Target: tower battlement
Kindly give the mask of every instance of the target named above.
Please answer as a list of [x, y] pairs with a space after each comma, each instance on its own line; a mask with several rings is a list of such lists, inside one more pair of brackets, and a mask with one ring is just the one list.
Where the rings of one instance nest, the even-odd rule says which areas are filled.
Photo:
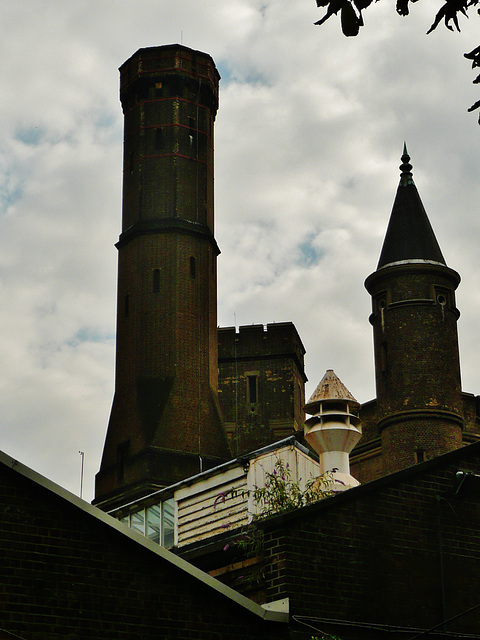
[[254, 449], [288, 436], [303, 429], [304, 384], [306, 380], [304, 369], [304, 347], [293, 322], [241, 326], [237, 332], [236, 327], [218, 328], [219, 358], [219, 400], [232, 450], [237, 455]]
[[303, 368], [305, 349], [295, 326], [292, 322], [284, 322], [280, 323], [258, 324], [241, 326], [237, 329], [233, 327], [218, 328], [219, 354], [219, 361], [224, 361], [234, 358], [241, 359], [246, 358], [292, 354]]

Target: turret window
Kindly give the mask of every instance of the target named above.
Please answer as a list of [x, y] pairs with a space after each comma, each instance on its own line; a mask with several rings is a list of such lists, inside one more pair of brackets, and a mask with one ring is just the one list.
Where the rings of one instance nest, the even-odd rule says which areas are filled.
[[387, 307], [387, 303], [386, 292], [382, 292], [380, 295], [376, 296], [373, 300], [373, 310], [374, 314], [383, 314]]
[[386, 342], [382, 342], [380, 346], [380, 366], [382, 373], [386, 373], [388, 369], [388, 353], [387, 344]]
[[445, 320], [445, 315], [446, 311], [453, 308], [452, 301], [452, 296], [450, 290], [439, 287], [435, 287], [434, 291], [435, 299], [436, 304], [439, 305], [441, 310], [442, 320]]
[[451, 306], [450, 305], [450, 301], [449, 292], [445, 290], [440, 289], [436, 289], [436, 302], [443, 307]]

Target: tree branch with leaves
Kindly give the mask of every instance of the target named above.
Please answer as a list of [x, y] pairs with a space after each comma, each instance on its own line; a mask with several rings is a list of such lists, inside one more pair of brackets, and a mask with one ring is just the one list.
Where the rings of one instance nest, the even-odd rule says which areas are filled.
[[[326, 7], [326, 12], [322, 18], [313, 24], [322, 25], [331, 16], [340, 14], [341, 29], [345, 36], [357, 36], [361, 27], [364, 26], [362, 12], [372, 4], [373, 0], [316, 0], [317, 7]], [[468, 17], [470, 12], [476, 8], [476, 12], [480, 16], [479, 0], [447, 0], [438, 11], [431, 26], [427, 32], [428, 34], [435, 30], [442, 21], [448, 30], [460, 32], [458, 19], [460, 14]], [[472, 69], [480, 67], [480, 45], [468, 53], [463, 54], [465, 58], [472, 61]], [[419, 0], [396, 0], [396, 12], [403, 17], [409, 15], [409, 3]], [[470, 112], [480, 108], [480, 99], [467, 110]], [[473, 80], [474, 84], [480, 84], [480, 74]], [[478, 121], [480, 125], [480, 114]]]

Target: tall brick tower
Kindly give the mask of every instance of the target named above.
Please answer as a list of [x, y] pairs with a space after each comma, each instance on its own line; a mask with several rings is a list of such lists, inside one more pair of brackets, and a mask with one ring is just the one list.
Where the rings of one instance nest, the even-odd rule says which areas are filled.
[[120, 67], [120, 96], [124, 114], [124, 165], [122, 230], [118, 243], [117, 341], [115, 393], [100, 470], [96, 477], [96, 503], [106, 508], [126, 499], [133, 499], [157, 487], [168, 485], [229, 458], [229, 450], [220, 415], [217, 392], [216, 259], [219, 252], [214, 236], [214, 175], [213, 128], [218, 105], [218, 73], [211, 56], [179, 45], [140, 49]]
[[410, 158], [405, 147], [402, 159], [401, 176], [377, 270], [367, 278], [365, 285], [372, 298], [373, 311], [370, 320], [373, 326], [377, 398], [376, 413], [380, 433], [384, 474], [391, 472], [462, 446], [463, 413], [457, 331], [458, 311], [455, 304], [455, 291], [460, 281], [459, 274], [447, 266], [412, 178]]

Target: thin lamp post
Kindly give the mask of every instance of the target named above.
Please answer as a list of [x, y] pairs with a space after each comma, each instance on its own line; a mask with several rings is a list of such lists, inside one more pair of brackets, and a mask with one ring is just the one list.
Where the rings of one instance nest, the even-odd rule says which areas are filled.
[[80, 484], [80, 498], [84, 497], [83, 496], [83, 486], [84, 466], [84, 458], [85, 454], [83, 451], [79, 451], [79, 453], [81, 457], [81, 465]]

